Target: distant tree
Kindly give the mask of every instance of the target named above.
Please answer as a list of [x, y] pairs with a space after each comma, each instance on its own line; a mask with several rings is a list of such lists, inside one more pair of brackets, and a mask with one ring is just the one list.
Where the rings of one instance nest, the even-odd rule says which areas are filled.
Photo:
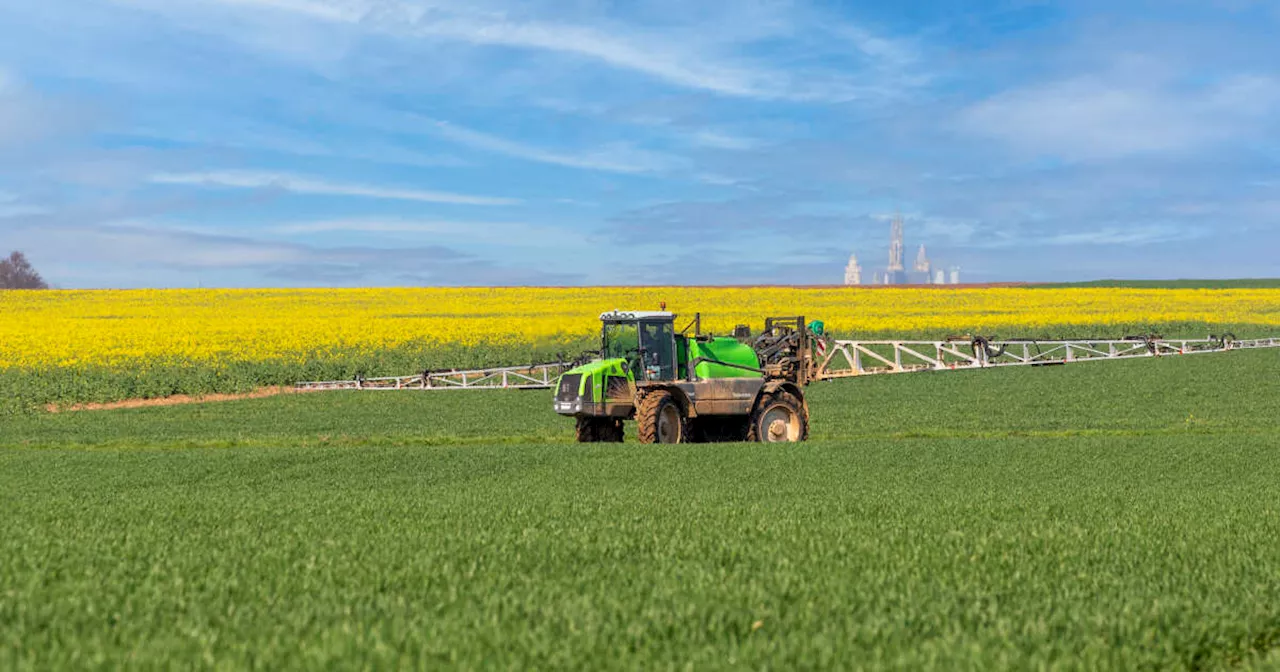
[[48, 289], [48, 286], [27, 260], [24, 254], [15, 250], [7, 259], [0, 259], [0, 289]]

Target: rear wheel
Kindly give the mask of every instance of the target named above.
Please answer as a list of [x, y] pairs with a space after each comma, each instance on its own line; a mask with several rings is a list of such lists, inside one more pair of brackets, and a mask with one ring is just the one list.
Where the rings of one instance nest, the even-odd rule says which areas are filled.
[[656, 390], [645, 395], [638, 406], [636, 414], [638, 436], [641, 443], [682, 443], [689, 440], [689, 432], [685, 415], [679, 404], [671, 393], [665, 390]]
[[807, 440], [809, 431], [808, 414], [803, 402], [791, 393], [779, 390], [767, 396], [760, 401], [752, 415], [748, 440], [764, 442], [795, 442]]
[[623, 441], [624, 433], [622, 420], [613, 418], [589, 417], [578, 417], [576, 427], [576, 435], [577, 441], [582, 443], [601, 442], [619, 443]]

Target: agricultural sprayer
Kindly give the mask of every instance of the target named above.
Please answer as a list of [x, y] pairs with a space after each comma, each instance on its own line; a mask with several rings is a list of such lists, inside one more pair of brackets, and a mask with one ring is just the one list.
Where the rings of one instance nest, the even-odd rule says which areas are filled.
[[1195, 355], [1244, 349], [1280, 347], [1280, 338], [1239, 340], [1230, 334], [1199, 339], [1167, 339], [1154, 334], [1117, 339], [1003, 340], [978, 336], [955, 336], [937, 341], [880, 340], [876, 342], [828, 338], [820, 321], [807, 322], [803, 316], [769, 317], [756, 335], [745, 325], [738, 325], [730, 337], [702, 333], [700, 313], [679, 329], [675, 313], [660, 311], [611, 311], [601, 315], [600, 349], [579, 361], [461, 371], [429, 371], [409, 376], [298, 383], [300, 389], [433, 390], [514, 389], [554, 389], [554, 412], [575, 418], [579, 442], [622, 442], [625, 421], [635, 420], [638, 439], [645, 444], [717, 441], [795, 442], [807, 439], [809, 432], [809, 412], [804, 390], [811, 382], [861, 376], [932, 371], [942, 372], [1017, 366], [1046, 366], [1152, 357]]

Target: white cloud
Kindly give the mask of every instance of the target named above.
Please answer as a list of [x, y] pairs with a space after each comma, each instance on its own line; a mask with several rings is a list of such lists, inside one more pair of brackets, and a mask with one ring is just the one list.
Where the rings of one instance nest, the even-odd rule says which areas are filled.
[[48, 214], [51, 209], [41, 206], [27, 205], [16, 203], [6, 203], [0, 202], [0, 219], [5, 219], [36, 215]]
[[285, 235], [302, 235], [341, 232], [348, 233], [410, 234], [426, 236], [433, 242], [474, 243], [505, 247], [549, 247], [560, 248], [582, 241], [584, 236], [578, 231], [552, 226], [536, 225], [520, 222], [486, 222], [386, 219], [338, 219], [289, 223], [271, 227], [270, 232]]
[[600, 61], [614, 67], [643, 73], [679, 86], [741, 97], [774, 98], [789, 97], [786, 77], [780, 74], [696, 57], [670, 44], [644, 44], [583, 26], [534, 22], [483, 22], [465, 18], [434, 20], [428, 18], [414, 25], [414, 32], [419, 35], [461, 40], [475, 44], [518, 47], [567, 53]]
[[1280, 107], [1280, 83], [1265, 77], [1239, 76], [1203, 90], [1182, 90], [1172, 86], [1090, 76], [1023, 88], [996, 95], [961, 112], [960, 128], [972, 133], [1001, 140], [1020, 152], [1035, 155], [1051, 155], [1073, 160], [1106, 160], [1130, 155], [1181, 152], [1254, 133], [1267, 116]]
[[46, 258], [67, 262], [128, 264], [134, 266], [159, 265], [179, 265], [189, 267], [216, 268], [295, 263], [307, 261], [307, 248], [289, 244], [273, 243], [223, 236], [197, 235], [151, 228], [137, 223], [122, 221], [104, 225], [63, 227], [30, 226], [11, 232], [16, 243]]
[[481, 150], [532, 161], [576, 168], [622, 173], [660, 172], [671, 168], [678, 162], [675, 158], [623, 144], [609, 145], [588, 151], [572, 154], [556, 152], [477, 131], [444, 121], [426, 120], [432, 133], [453, 142]]
[[692, 134], [691, 139], [694, 144], [715, 149], [732, 150], [748, 150], [758, 146], [755, 140], [712, 130], [701, 130]]
[[975, 248], [992, 249], [1038, 247], [1095, 246], [1133, 246], [1191, 240], [1201, 237], [1204, 233], [1196, 227], [1159, 224], [1136, 224], [1132, 226], [1116, 226], [1090, 230], [1043, 234], [1021, 234], [995, 230], [985, 233], [983, 237], [968, 246]]
[[702, 172], [695, 176], [698, 181], [707, 184], [718, 186], [735, 186], [740, 184], [741, 180], [731, 177], [716, 173], [706, 172]]
[[72, 120], [66, 112], [31, 90], [12, 73], [0, 67], [0, 146], [13, 145], [20, 147], [31, 144], [55, 134], [64, 127], [69, 125]]
[[1138, 226], [1130, 228], [1110, 228], [1092, 231], [1061, 233], [1044, 238], [1040, 244], [1055, 246], [1076, 245], [1135, 245], [1186, 239], [1191, 233], [1180, 228], [1165, 226]]
[[240, 150], [260, 151], [307, 157], [329, 157], [358, 160], [374, 163], [429, 167], [460, 167], [470, 165], [465, 160], [451, 155], [416, 151], [390, 141], [364, 138], [349, 140], [338, 137], [314, 139], [285, 126], [257, 123], [252, 119], [231, 117], [227, 115], [212, 115], [216, 118], [192, 120], [186, 115], [171, 125], [138, 127], [131, 133], [138, 137]]
[[941, 241], [953, 246], [969, 244], [980, 232], [980, 223], [975, 220], [938, 217], [922, 217], [921, 238], [933, 241]]
[[919, 58], [916, 51], [901, 41], [889, 39], [855, 25], [842, 25], [834, 27], [833, 32], [854, 44], [859, 51], [869, 56], [881, 59], [893, 65], [904, 66], [914, 62]]
[[[527, 18], [528, 8], [485, 11], [473, 4], [422, 2], [407, 0], [202, 0], [193, 6], [216, 6], [241, 10], [243, 20], [270, 21], [282, 14], [369, 32], [491, 46], [534, 50], [580, 57], [615, 68], [643, 74], [672, 85], [735, 97], [813, 101], [846, 101], [886, 88], [836, 68], [799, 70], [773, 67], [734, 54], [735, 49], [750, 41], [768, 38], [795, 40], [820, 33], [837, 55], [846, 55], [850, 43], [866, 58], [885, 63], [890, 69], [908, 61], [908, 47], [860, 28], [850, 27], [842, 34], [795, 25], [783, 20], [765, 22], [739, 37], [723, 21], [714, 31], [697, 24], [657, 31], [603, 20], [591, 24]], [[153, 0], [115, 0], [173, 15], [189, 11], [193, 4]], [[737, 8], [726, 16], [749, 13]], [[812, 55], [812, 46], [801, 51]]]
[[376, 4], [371, 2], [314, 2], [306, 0], [216, 0], [227, 5], [242, 5], [252, 9], [265, 9], [305, 15], [309, 17], [328, 21], [349, 22], [359, 21], [369, 13]]
[[519, 203], [518, 199], [487, 196], [480, 196], [427, 190], [392, 188], [357, 184], [332, 182], [283, 173], [248, 171], [213, 171], [194, 173], [158, 173], [151, 176], [150, 181], [159, 184], [217, 187], [277, 189], [299, 194], [351, 196], [393, 200], [404, 200], [451, 204], [482, 205], [507, 205]]
[[474, 222], [403, 220], [392, 219], [360, 220], [343, 219], [314, 221], [284, 224], [271, 227], [272, 232], [284, 234], [304, 234], [338, 232], [404, 233], [452, 234], [459, 231], [474, 229], [484, 230], [496, 226], [506, 226], [498, 223]]
[[501, 266], [480, 257], [436, 244], [399, 244], [383, 247], [356, 245], [317, 246], [301, 242], [258, 239], [195, 231], [138, 220], [121, 219], [87, 225], [62, 222], [29, 222], [6, 231], [6, 240], [46, 266], [63, 271], [48, 277], [64, 284], [69, 279], [83, 286], [153, 284], [158, 273], [169, 278], [162, 284], [184, 286], [202, 284], [259, 286], [265, 277], [276, 285], [332, 286], [409, 285], [573, 284], [582, 280], [575, 274], [516, 266]]

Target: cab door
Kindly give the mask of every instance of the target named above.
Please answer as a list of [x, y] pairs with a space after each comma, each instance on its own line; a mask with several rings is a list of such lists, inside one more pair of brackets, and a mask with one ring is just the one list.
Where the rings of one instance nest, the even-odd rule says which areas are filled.
[[676, 379], [676, 355], [673, 323], [669, 321], [645, 321], [640, 324], [640, 342], [642, 354], [641, 373], [642, 378], [647, 381], [670, 381]]

